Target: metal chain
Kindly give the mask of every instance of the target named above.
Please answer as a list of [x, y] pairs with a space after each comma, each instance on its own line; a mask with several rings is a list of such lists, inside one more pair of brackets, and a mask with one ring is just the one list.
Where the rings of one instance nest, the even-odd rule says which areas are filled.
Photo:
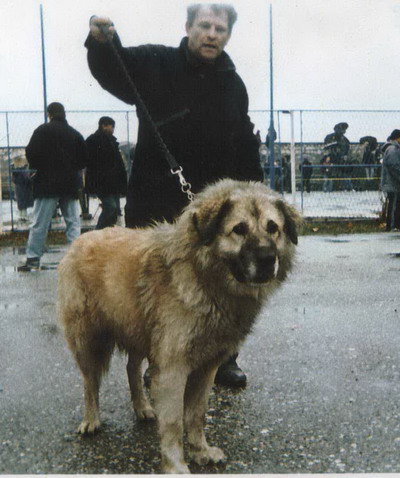
[[191, 184], [186, 181], [182, 173], [182, 167], [178, 167], [180, 168], [177, 170], [170, 169], [172, 170], [170, 170], [173, 175], [178, 175], [179, 180], [181, 185], [181, 191], [187, 195], [189, 201], [192, 202], [194, 199], [194, 195], [192, 191], [191, 190]]
[[99, 28], [105, 37], [113, 52], [119, 65], [121, 70], [131, 89], [135, 99], [136, 107], [140, 110], [151, 127], [152, 130], [157, 143], [170, 167], [170, 170], [173, 175], [177, 175], [181, 185], [181, 191], [186, 194], [190, 202], [194, 200], [194, 195], [191, 189], [191, 184], [186, 181], [183, 175], [183, 169], [176, 161], [163, 139], [152, 117], [129, 73], [125, 64], [121, 57], [121, 56], [108, 32], [108, 26], [104, 25], [100, 25]]

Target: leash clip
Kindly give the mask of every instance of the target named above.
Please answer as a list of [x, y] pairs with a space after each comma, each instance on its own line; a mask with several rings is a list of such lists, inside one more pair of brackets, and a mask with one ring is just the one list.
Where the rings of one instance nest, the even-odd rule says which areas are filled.
[[172, 169], [169, 171], [173, 174], [178, 176], [180, 184], [181, 184], [181, 191], [186, 194], [191, 203], [194, 199], [194, 195], [191, 190], [191, 184], [187, 182], [183, 175], [183, 170], [180, 166], [176, 169]]

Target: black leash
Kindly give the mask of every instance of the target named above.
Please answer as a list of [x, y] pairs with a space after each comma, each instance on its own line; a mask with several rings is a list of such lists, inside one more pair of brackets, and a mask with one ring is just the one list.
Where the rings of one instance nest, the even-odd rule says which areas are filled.
[[140, 110], [151, 127], [156, 141], [170, 168], [170, 172], [178, 177], [181, 187], [182, 192], [187, 195], [189, 201], [193, 201], [194, 195], [191, 190], [191, 184], [186, 181], [183, 175], [183, 169], [177, 162], [165, 143], [142, 98], [127, 69], [121, 57], [121, 56], [108, 32], [109, 26], [103, 25], [98, 27], [106, 38], [116, 58], [121, 70], [133, 93], [135, 99], [136, 107]]

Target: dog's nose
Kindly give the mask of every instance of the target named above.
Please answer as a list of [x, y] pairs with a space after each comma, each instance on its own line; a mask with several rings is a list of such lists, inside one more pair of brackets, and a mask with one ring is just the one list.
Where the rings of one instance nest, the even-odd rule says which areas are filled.
[[272, 268], [275, 266], [276, 258], [276, 253], [275, 251], [270, 249], [271, 248], [260, 248], [258, 252], [257, 253], [257, 262], [259, 269], [263, 270], [263, 269], [267, 270]]

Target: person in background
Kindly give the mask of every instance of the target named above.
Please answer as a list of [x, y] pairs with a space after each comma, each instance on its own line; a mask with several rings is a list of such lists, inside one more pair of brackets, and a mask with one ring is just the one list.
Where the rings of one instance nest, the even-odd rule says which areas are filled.
[[342, 167], [334, 167], [335, 176], [337, 176], [337, 189], [352, 189], [352, 186], [349, 172], [353, 169], [345, 166], [348, 164], [350, 147], [350, 142], [345, 134], [349, 126], [348, 123], [342, 122], [334, 125], [334, 132], [327, 135], [324, 140], [324, 154], [329, 155], [331, 163], [336, 166], [343, 165]]
[[15, 188], [15, 193], [19, 215], [19, 221], [22, 223], [28, 223], [29, 221], [27, 209], [33, 207], [34, 202], [33, 198], [32, 179], [32, 173], [30, 170], [25, 156], [19, 156], [13, 160], [12, 178]]
[[99, 217], [96, 229], [101, 229], [115, 225], [121, 212], [120, 205], [120, 196], [126, 196], [127, 188], [127, 176], [126, 169], [119, 148], [119, 144], [114, 136], [115, 122], [112, 118], [105, 116], [99, 119], [97, 131], [91, 135], [86, 139], [86, 143], [88, 151], [88, 165], [86, 171], [86, 180], [85, 189], [88, 194], [95, 194], [100, 199], [102, 211]]
[[376, 168], [371, 166], [378, 163], [377, 156], [378, 145], [377, 138], [370, 136], [366, 136], [361, 138], [360, 138], [359, 142], [364, 148], [362, 159], [361, 161], [363, 165], [368, 165], [365, 169], [366, 177], [368, 181], [374, 179], [375, 173]]
[[324, 179], [323, 184], [323, 191], [326, 192], [332, 192], [333, 188], [332, 173], [333, 166], [332, 168], [332, 162], [330, 157], [328, 154], [324, 154], [324, 155], [320, 162], [322, 166], [321, 170], [322, 170], [323, 175]]
[[386, 193], [387, 197], [386, 220], [386, 231], [400, 231], [400, 129], [394, 129], [388, 138], [388, 140], [382, 148], [383, 155], [381, 185], [382, 191]]
[[58, 203], [66, 225], [66, 232], [67, 242], [70, 243], [80, 235], [80, 211], [78, 197], [78, 192], [80, 185], [80, 172], [87, 164], [87, 155], [85, 142], [81, 134], [69, 125], [67, 121], [64, 107], [61, 103], [55, 102], [48, 105], [47, 111], [50, 121], [38, 127], [34, 132], [26, 148], [26, 155], [30, 168], [36, 170], [33, 179], [33, 193], [34, 199], [33, 222], [30, 228], [26, 251], [26, 263], [18, 267], [18, 271], [25, 272], [39, 269], [41, 257], [44, 253], [49, 226]]
[[[230, 38], [237, 15], [233, 7], [226, 4], [193, 4], [187, 8], [186, 35], [177, 48], [160, 45], [145, 45], [128, 48], [123, 47], [110, 18], [92, 16], [90, 23], [90, 33], [86, 41], [90, 70], [101, 86], [118, 98], [130, 104], [135, 104], [136, 99], [123, 75], [113, 50], [109, 44], [102, 28], [106, 28], [108, 36], [121, 56], [168, 148], [182, 168], [186, 180], [191, 184], [193, 193], [197, 193], [207, 184], [226, 177], [242, 180], [264, 181], [259, 159], [259, 143], [253, 131], [254, 126], [248, 115], [248, 95], [245, 87], [225, 49]], [[173, 221], [189, 200], [182, 192], [176, 179], [172, 174], [165, 158], [154, 140], [152, 129], [138, 108], [139, 129], [132, 171], [129, 179], [125, 218], [128, 228], [145, 226], [156, 220]], [[246, 376], [237, 364], [236, 357], [232, 357], [229, 361], [221, 366], [216, 376], [216, 382], [224, 385], [241, 386], [246, 385]]]
[[308, 193], [312, 192], [311, 191], [311, 179], [313, 171], [312, 166], [311, 168], [311, 163], [307, 157], [304, 157], [302, 162], [299, 167], [300, 171], [302, 175], [303, 183], [303, 189]]

